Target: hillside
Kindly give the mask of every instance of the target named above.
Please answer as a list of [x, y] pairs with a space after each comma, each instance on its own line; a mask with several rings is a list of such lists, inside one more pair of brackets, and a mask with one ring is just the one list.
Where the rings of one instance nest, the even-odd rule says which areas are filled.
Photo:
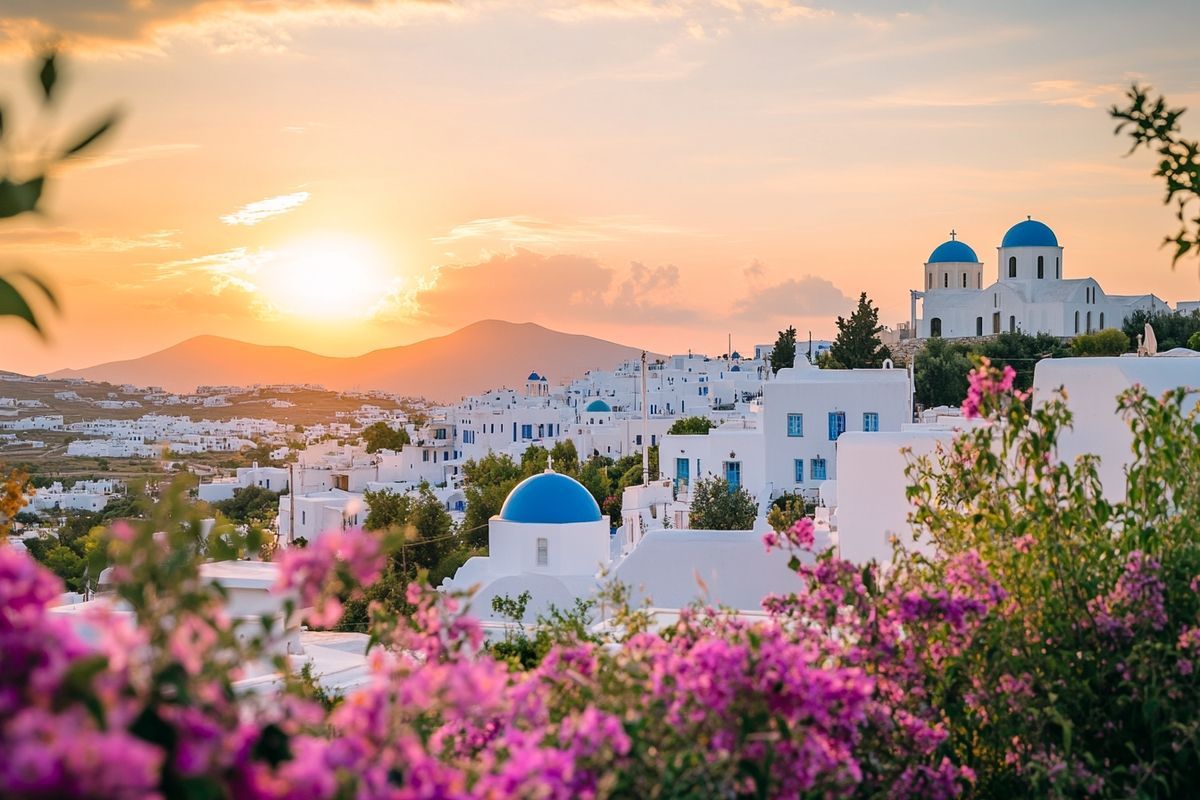
[[178, 392], [193, 391], [197, 385], [242, 385], [282, 383], [318, 383], [330, 389], [377, 389], [447, 401], [499, 386], [520, 387], [531, 370], [546, 375], [554, 382], [582, 375], [586, 370], [611, 368], [623, 360], [640, 356], [641, 350], [597, 338], [554, 331], [535, 324], [486, 320], [470, 325], [452, 333], [407, 345], [372, 351], [356, 357], [326, 357], [292, 347], [256, 345], [216, 336], [199, 336], [139, 358], [53, 373], [50, 378], [80, 377], [88, 380], [161, 387]]

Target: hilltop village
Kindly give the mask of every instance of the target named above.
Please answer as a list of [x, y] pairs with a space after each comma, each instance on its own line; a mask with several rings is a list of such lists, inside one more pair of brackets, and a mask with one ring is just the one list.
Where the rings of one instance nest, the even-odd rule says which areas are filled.
[[[218, 509], [254, 495], [278, 548], [313, 543], [325, 532], [364, 525], [374, 502], [386, 496], [433, 497], [466, 539], [477, 543], [475, 553], [443, 575], [443, 589], [475, 589], [484, 617], [492, 600], [529, 593], [525, 619], [597, 593], [603, 576], [628, 583], [657, 607], [676, 610], [695, 598], [700, 584], [711, 600], [752, 613], [771, 586], [791, 577], [779, 553], [765, 554], [759, 540], [773, 512], [797, 509], [815, 516], [817, 535], [854, 560], [888, 559], [892, 537], [908, 535], [905, 464], [915, 455], [933, 452], [969, 424], [955, 405], [924, 407], [917, 401], [912, 353], [932, 340], [995, 335], [1040, 335], [1062, 340], [1121, 325], [1132, 313], [1193, 315], [1195, 303], [1172, 307], [1154, 296], [1110, 297], [1093, 280], [1065, 278], [1061, 247], [1049, 226], [1028, 219], [1010, 229], [997, 251], [996, 281], [983, 285], [983, 265], [957, 234], [931, 251], [908, 323], [879, 332], [878, 343], [898, 353], [864, 368], [829, 369], [830, 343], [795, 343], [795, 356], [782, 365], [771, 343], [711, 357], [693, 353], [629, 361], [563, 381], [539, 371], [536, 353], [529, 353], [530, 371], [501, 387], [442, 406], [383, 392], [326, 392], [318, 386], [199, 387], [191, 394], [8, 375], [0, 386], [0, 444], [14, 461], [25, 459], [39, 480], [17, 532], [25, 541], [52, 537], [71, 511], [99, 512], [122, 500], [125, 484], [149, 481], [152, 488], [183, 472], [194, 475], [194, 497]], [[1101, 455], [1107, 490], [1117, 491], [1128, 437], [1113, 411], [1116, 393], [1136, 382], [1152, 388], [1200, 384], [1200, 360], [1191, 349], [1156, 355], [1145, 343], [1129, 341], [1126, 355], [1051, 359], [1027, 366], [1036, 400], [1065, 385], [1079, 422], [1067, 446]], [[480, 464], [527, 467], [503, 497], [480, 500]], [[717, 527], [693, 505], [715, 487], [743, 504], [732, 521]]]

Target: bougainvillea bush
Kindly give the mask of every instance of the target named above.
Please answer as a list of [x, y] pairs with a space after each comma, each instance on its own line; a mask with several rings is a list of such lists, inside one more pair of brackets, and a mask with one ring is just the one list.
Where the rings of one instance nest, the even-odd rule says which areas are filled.
[[[178, 498], [167, 498], [150, 521], [113, 527], [103, 553], [117, 591], [134, 616], [93, 619], [87, 641], [49, 608], [61, 589], [56, 579], [15, 549], [0, 545], [0, 795], [24, 797], [554, 798], [1176, 796], [1187, 792], [1198, 770], [1196, 669], [1200, 657], [1197, 424], [1185, 391], [1154, 399], [1135, 389], [1120, 400], [1136, 442], [1125, 502], [1104, 501], [1092, 461], [1059, 464], [1053, 443], [1070, 418], [1061, 400], [1031, 410], [1004, 375], [983, 364], [973, 376], [967, 412], [988, 418], [945, 451], [911, 466], [914, 521], [931, 542], [928, 555], [900, 550], [887, 566], [852, 564], [813, 550], [813, 523], [806, 518], [765, 537], [763, 545], [794, 550], [795, 592], [764, 598], [764, 614], [740, 616], [696, 606], [662, 630], [637, 611], [619, 607], [609, 634], [554, 632], [539, 662], [502, 657], [514, 648], [485, 648], [467, 599], [411, 585], [403, 618], [371, 609], [371, 683], [331, 703], [303, 676], [289, 677], [277, 696], [240, 696], [234, 686], [250, 664], [267, 661], [284, 670], [269, 624], [248, 632], [222, 616], [221, 589], [200, 579], [199, 562], [254, 547], [220, 526], [207, 531]], [[390, 543], [369, 533], [334, 531], [281, 557], [281, 585], [317, 625], [328, 625], [381, 571]]]

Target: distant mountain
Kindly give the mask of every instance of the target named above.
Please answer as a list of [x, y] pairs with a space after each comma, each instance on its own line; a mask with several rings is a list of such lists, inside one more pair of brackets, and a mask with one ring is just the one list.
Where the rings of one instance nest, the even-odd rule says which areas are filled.
[[444, 401], [502, 386], [521, 388], [530, 372], [544, 374], [553, 382], [578, 377], [590, 369], [610, 369], [622, 361], [640, 356], [641, 350], [592, 337], [554, 331], [535, 324], [488, 320], [474, 323], [452, 333], [403, 346], [377, 350], [355, 357], [326, 357], [293, 347], [257, 345], [215, 336], [199, 336], [139, 358], [53, 373], [52, 378], [80, 377], [88, 380], [142, 386], [161, 386], [174, 392], [190, 392], [198, 385], [241, 385], [287, 383], [317, 383], [329, 389], [379, 389]]

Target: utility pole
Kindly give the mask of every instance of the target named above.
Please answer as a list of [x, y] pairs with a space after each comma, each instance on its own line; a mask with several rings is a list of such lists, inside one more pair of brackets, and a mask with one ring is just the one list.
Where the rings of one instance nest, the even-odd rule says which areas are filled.
[[289, 523], [288, 546], [292, 544], [295, 538], [294, 533], [295, 511], [295, 500], [297, 489], [294, 478], [295, 468], [295, 462], [289, 462]]
[[641, 374], [642, 382], [641, 391], [642, 413], [642, 461], [643, 485], [648, 485], [650, 472], [649, 465], [648, 409], [647, 404], [647, 353], [643, 350], [641, 358]]

